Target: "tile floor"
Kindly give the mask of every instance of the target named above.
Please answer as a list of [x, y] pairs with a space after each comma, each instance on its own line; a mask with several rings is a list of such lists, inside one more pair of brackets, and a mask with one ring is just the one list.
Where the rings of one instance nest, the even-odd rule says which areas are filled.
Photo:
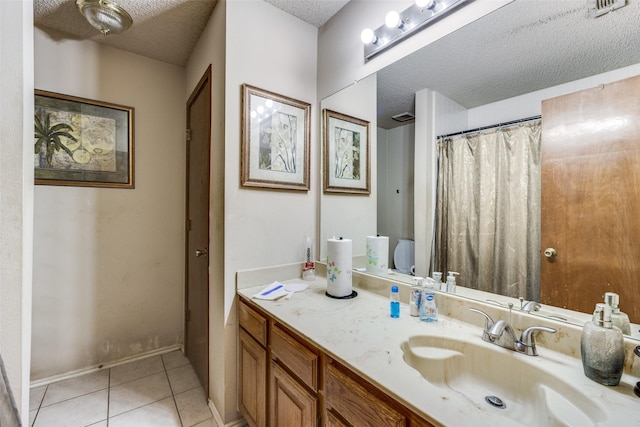
[[193, 427], [215, 427], [216, 423], [208, 406], [204, 390], [187, 358], [178, 350], [172, 352], [128, 363], [70, 379], [30, 389], [30, 421], [29, 426], [34, 427], [130, 427]]

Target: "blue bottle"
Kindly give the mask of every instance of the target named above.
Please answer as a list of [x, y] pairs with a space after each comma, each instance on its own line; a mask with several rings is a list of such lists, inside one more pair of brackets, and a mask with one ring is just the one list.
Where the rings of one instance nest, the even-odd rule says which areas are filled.
[[393, 318], [399, 318], [400, 312], [399, 294], [397, 286], [392, 286], [391, 288], [390, 301], [390, 316]]

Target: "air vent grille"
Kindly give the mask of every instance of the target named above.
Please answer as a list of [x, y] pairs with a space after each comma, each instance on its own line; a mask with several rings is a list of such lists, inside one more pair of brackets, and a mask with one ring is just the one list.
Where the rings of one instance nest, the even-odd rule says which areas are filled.
[[391, 118], [396, 121], [401, 122], [405, 122], [410, 121], [415, 119], [414, 115], [408, 112], [404, 112], [393, 116]]
[[595, 18], [625, 6], [626, 4], [626, 0], [589, 0], [589, 4], [588, 11], [589, 17]]

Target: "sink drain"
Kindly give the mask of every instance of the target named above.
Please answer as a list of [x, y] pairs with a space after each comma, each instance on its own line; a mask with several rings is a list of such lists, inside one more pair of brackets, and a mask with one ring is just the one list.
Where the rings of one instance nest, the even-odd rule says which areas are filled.
[[497, 408], [503, 409], [506, 408], [506, 405], [499, 397], [491, 395], [485, 397], [486, 402], [487, 402], [491, 405]]

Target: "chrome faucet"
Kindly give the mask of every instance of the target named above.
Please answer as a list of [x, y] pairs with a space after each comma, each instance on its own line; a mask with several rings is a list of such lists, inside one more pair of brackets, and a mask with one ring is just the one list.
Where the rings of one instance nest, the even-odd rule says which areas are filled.
[[[485, 317], [485, 325], [483, 331], [482, 339], [486, 341], [504, 348], [531, 356], [538, 356], [535, 343], [534, 334], [537, 330], [551, 333], [555, 333], [556, 329], [540, 326], [529, 327], [523, 331], [519, 339], [516, 337], [516, 333], [509, 323], [504, 320], [493, 321], [489, 315], [479, 309], [473, 308], [469, 308], [469, 310], [480, 314]], [[510, 308], [510, 316], [511, 314], [511, 306]]]
[[524, 302], [524, 298], [523, 297], [519, 297], [521, 308], [521, 310], [530, 313], [533, 311], [535, 312], [540, 310], [541, 308], [541, 304], [537, 302], [532, 300], [533, 301]]

